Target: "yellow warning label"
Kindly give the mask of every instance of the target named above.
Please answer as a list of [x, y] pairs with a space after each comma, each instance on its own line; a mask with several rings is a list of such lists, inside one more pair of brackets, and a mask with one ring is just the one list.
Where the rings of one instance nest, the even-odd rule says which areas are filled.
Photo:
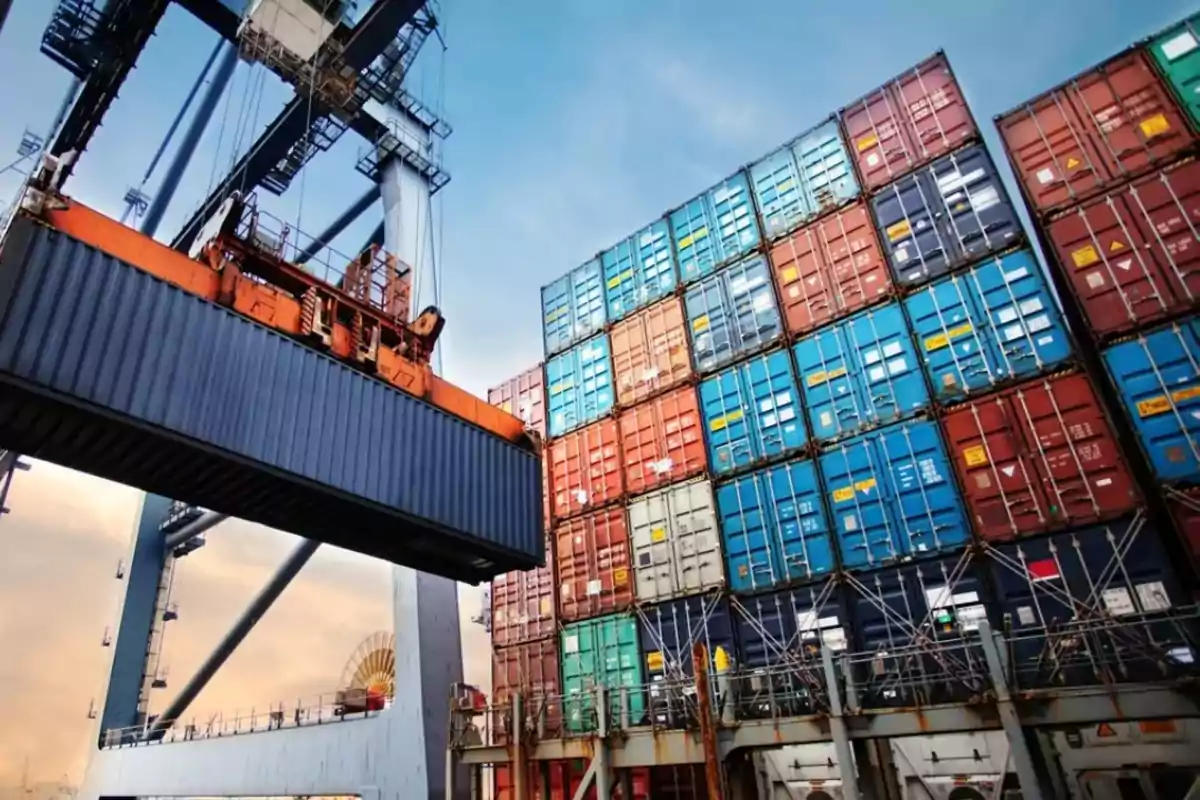
[[988, 459], [985, 447], [981, 445], [977, 445], [966, 448], [962, 450], [962, 455], [965, 462], [968, 467], [972, 467], [984, 465], [988, 463]]
[[1073, 155], [1067, 158], [1065, 164], [1065, 168], [1069, 170], [1077, 168], [1081, 163], [1079, 159], [1075, 158]]
[[502, 402], [499, 406], [500, 409], [507, 413], [511, 414], [512, 410], [511, 401], [506, 400]]
[[647, 652], [646, 660], [647, 668], [651, 671], [658, 672], [663, 670], [664, 664], [664, 658], [661, 652], [657, 651], [653, 651], [648, 653]]
[[660, 542], [666, 540], [666, 529], [664, 528], [660, 527], [651, 529], [650, 537], [652, 542]]
[[1170, 128], [1170, 124], [1164, 114], [1158, 113], [1140, 122], [1139, 127], [1144, 136], [1148, 139], [1153, 138], [1167, 132]]
[[1172, 400], [1177, 403], [1198, 397], [1200, 397], [1200, 386], [1193, 386], [1173, 392], [1171, 396]]
[[840, 367], [829, 371], [820, 371], [809, 376], [806, 380], [809, 387], [814, 387], [822, 383], [836, 379], [845, 375], [847, 371], [845, 367]]
[[727, 427], [729, 423], [739, 421], [743, 416], [743, 411], [740, 409], [715, 418], [710, 421], [710, 431], [718, 431]]
[[775, 188], [779, 192], [783, 192], [788, 190], [793, 187], [793, 182], [792, 178], [789, 178], [777, 184]]
[[706, 237], [708, 233], [707, 227], [702, 227], [680, 240], [678, 246], [681, 250]]
[[787, 284], [795, 281], [798, 277], [798, 272], [796, 268], [792, 267], [788, 267], [780, 271], [780, 278], [783, 283]]
[[878, 143], [878, 137], [874, 134], [869, 134], [857, 140], [856, 145], [858, 152], [861, 153], [869, 149]]
[[552, 612], [553, 609], [552, 604], [552, 597], [546, 596], [541, 599], [539, 606], [539, 613], [543, 616], [549, 616]]
[[854, 489], [861, 493], [864, 493], [874, 488], [877, 484], [875, 478], [871, 478], [854, 483]]
[[545, 321], [548, 323], [552, 322], [567, 313], [568, 309], [565, 305], [551, 310], [551, 311], [545, 315]]
[[628, 568], [618, 568], [613, 571], [613, 576], [614, 584], [619, 586], [628, 584]]
[[1171, 407], [1170, 400], [1164, 395], [1163, 395], [1136, 403], [1139, 417], [1143, 418], [1167, 412]]
[[692, 323], [693, 332], [701, 332], [709, 328], [709, 315], [703, 315], [696, 318]]
[[909, 235], [911, 231], [911, 225], [907, 220], [903, 220], [886, 228], [885, 233], [890, 242], [894, 242]]
[[853, 499], [855, 492], [853, 485], [836, 489], [832, 493], [832, 498], [835, 503], [838, 503]]
[[1071, 256], [1076, 268], [1083, 268], [1095, 263], [1100, 260], [1099, 254], [1094, 246], [1087, 245], [1072, 252]]
[[1119, 240], [1115, 240], [1109, 245], [1108, 252], [1111, 253], [1119, 252], [1125, 249], [1125, 245]]
[[553, 385], [550, 388], [550, 394], [555, 395], [571, 389], [573, 386], [573, 380], [569, 379]]
[[929, 337], [924, 340], [925, 349], [930, 352], [946, 347], [951, 341], [969, 333], [973, 330], [971, 323], [967, 322], [954, 327], [945, 332]]
[[629, 269], [619, 274], [608, 280], [607, 284], [607, 288], [614, 288], [624, 281], [633, 277], [633, 270]]

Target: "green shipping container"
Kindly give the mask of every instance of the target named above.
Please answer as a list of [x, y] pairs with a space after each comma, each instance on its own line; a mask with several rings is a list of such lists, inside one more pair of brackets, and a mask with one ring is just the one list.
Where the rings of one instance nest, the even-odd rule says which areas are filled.
[[619, 614], [564, 626], [561, 636], [561, 660], [566, 726], [570, 732], [579, 733], [596, 729], [595, 688], [604, 684], [610, 691], [611, 719], [618, 720], [620, 713], [620, 687], [628, 687], [629, 720], [634, 723], [641, 721], [645, 711], [642, 664], [636, 619], [628, 615]]
[[1200, 130], [1200, 15], [1196, 15], [1153, 38], [1148, 45], [1150, 52], [1190, 118], [1194, 127]]

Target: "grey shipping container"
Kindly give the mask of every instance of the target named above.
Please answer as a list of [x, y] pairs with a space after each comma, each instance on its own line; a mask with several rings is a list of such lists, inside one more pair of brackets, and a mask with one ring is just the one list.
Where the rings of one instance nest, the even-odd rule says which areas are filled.
[[533, 567], [543, 560], [538, 456], [288, 338], [25, 217], [17, 217], [0, 252], [0, 446], [158, 494], [458, 580], [479, 582], [509, 570]]

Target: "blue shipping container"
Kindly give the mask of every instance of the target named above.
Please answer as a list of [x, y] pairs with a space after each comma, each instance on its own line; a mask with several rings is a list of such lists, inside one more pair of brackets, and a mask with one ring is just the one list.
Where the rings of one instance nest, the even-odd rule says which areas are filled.
[[983, 145], [975, 145], [948, 155], [881, 189], [872, 200], [872, 208], [890, 266], [898, 285], [913, 286], [937, 277], [958, 266], [974, 261], [1015, 244], [1021, 236], [1020, 224], [1000, 177]]
[[783, 329], [766, 260], [761, 256], [755, 256], [730, 267], [688, 289], [684, 299], [694, 362], [697, 370], [702, 373], [711, 371], [748, 353], [760, 349], [782, 335]]
[[832, 118], [760, 160], [749, 168], [754, 193], [760, 209], [766, 236], [770, 239], [780, 236], [818, 213], [841, 205], [859, 194], [859, 188], [836, 118]]
[[729, 585], [734, 592], [753, 592], [792, 582], [809, 580], [832, 571], [836, 567], [827, 521], [814, 466], [812, 460], [799, 460], [758, 471], [718, 486], [716, 494]]
[[746, 176], [739, 172], [669, 214], [673, 239], [678, 257], [681, 282], [687, 283], [709, 274], [722, 265], [748, 252], [761, 241], [752, 198]]
[[1194, 318], [1139, 335], [1136, 339], [1115, 345], [1104, 352], [1104, 359], [1145, 452], [1158, 479], [1167, 482], [1192, 483], [1200, 482], [1200, 318]]
[[792, 348], [814, 438], [822, 441], [841, 438], [871, 427], [904, 418], [929, 405], [929, 394], [901, 307], [895, 302], [857, 314], [802, 339]]
[[756, 357], [731, 367], [704, 381], [700, 387], [700, 401], [708, 439], [710, 468], [717, 474], [726, 473], [803, 447], [807, 441], [807, 433], [789, 355], [785, 349]]
[[477, 583], [507, 570], [533, 567], [542, 559], [539, 458], [417, 398], [221, 306], [215, 305], [21, 215], [9, 230], [0, 259], [0, 440], [19, 452], [162, 495], [433, 573]]
[[878, 568], [903, 558], [957, 549], [969, 540], [969, 530], [962, 502], [952, 478], [953, 473], [937, 423], [930, 421], [909, 421], [874, 431], [833, 446], [819, 458], [843, 566], [849, 570]]
[[548, 361], [545, 367], [545, 380], [550, 418], [548, 431], [551, 437], [557, 437], [606, 415], [613, 408], [614, 398], [611, 373], [609, 344], [607, 335], [601, 334]]
[[641, 607], [638, 612], [640, 644], [644, 659], [645, 672], [650, 684], [650, 713], [655, 723], [671, 727], [683, 726], [694, 719], [694, 688], [686, 682], [694, 674], [692, 650], [695, 643], [704, 643], [710, 657], [710, 675], [717, 675], [717, 651], [723, 650], [725, 659], [732, 660], [735, 655], [734, 637], [729, 604], [718, 592]]
[[988, 688], [982, 650], [979, 645], [978, 630], [980, 622], [987, 617], [983, 570], [978, 564], [958, 558], [948, 558], [862, 575], [851, 581], [850, 592], [856, 652], [878, 654], [874, 659], [854, 665], [863, 707], [925, 704], [967, 699]]
[[606, 304], [600, 261], [595, 258], [542, 288], [543, 330], [544, 347], [547, 355], [558, 353], [602, 329], [606, 321]]
[[988, 552], [998, 603], [996, 612], [1014, 632], [1012, 663], [1020, 687], [1060, 685], [1095, 685], [1107, 681], [1156, 681], [1193, 669], [1200, 635], [1195, 618], [1166, 621], [1173, 609], [1192, 604], [1156, 531], [1139, 518], [1047, 537], [1000, 545]]
[[659, 220], [602, 253], [600, 257], [603, 273], [608, 321], [615, 322], [636, 310], [670, 294], [677, 284], [677, 278], [668, 225], [665, 220]]
[[984, 391], [1013, 378], [1034, 375], [1066, 359], [1071, 353], [1070, 341], [1036, 259], [1030, 251], [1022, 250], [989, 259], [964, 273], [947, 277], [906, 298], [904, 302], [929, 377], [939, 400], [953, 400], [973, 392]]

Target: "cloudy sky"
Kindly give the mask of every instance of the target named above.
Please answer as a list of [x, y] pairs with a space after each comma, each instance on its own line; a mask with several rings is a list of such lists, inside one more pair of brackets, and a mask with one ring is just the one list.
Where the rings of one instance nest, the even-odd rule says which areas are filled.
[[[456, 127], [445, 148], [452, 181], [439, 197], [438, 222], [444, 232], [443, 303], [449, 322], [443, 341], [446, 376], [477, 393], [539, 360], [538, 287], [935, 50], [945, 48], [990, 144], [996, 146], [992, 116], [1198, 7], [1196, 0], [907, 0], [718, 2], [711, 0], [442, 1], [446, 53], [430, 44], [410, 85]], [[14, 511], [0, 523], [0, 764], [0, 783], [16, 775], [26, 754], [35, 779], [79, 774], [87, 740], [87, 701], [101, 692], [106, 652], [98, 641], [115, 614], [119, 587], [111, 572], [126, 548], [137, 500], [135, 492], [44, 465], [19, 476], [10, 501]], [[380, 564], [328, 549], [318, 555], [198, 702], [196, 712], [236, 709], [329, 688], [358, 640], [389, 624], [387, 569]], [[215, 43], [213, 35], [181, 9], [172, 6], [67, 188], [80, 200], [119, 216], [126, 187], [137, 183], [179, 103]], [[291, 545], [286, 535], [232, 523], [184, 566], [178, 583], [182, 614], [168, 642], [168, 662], [177, 681], [186, 677]], [[0, 154], [13, 154], [25, 128], [44, 133], [68, 83], [68, 75], [37, 51], [52, 1], [16, 0], [0, 40]], [[277, 79], [242, 64], [159, 231], [168, 238], [212, 184], [290, 95]], [[364, 143], [349, 135], [308, 169], [290, 193], [265, 205], [309, 232], [324, 226], [368, 185], [351, 167]], [[376, 211], [363, 216], [336, 244], [355, 251], [380, 218]], [[474, 680], [486, 675], [486, 653], [477, 628], [466, 627]], [[12, 198], [19, 176], [0, 174], [0, 205]]]

